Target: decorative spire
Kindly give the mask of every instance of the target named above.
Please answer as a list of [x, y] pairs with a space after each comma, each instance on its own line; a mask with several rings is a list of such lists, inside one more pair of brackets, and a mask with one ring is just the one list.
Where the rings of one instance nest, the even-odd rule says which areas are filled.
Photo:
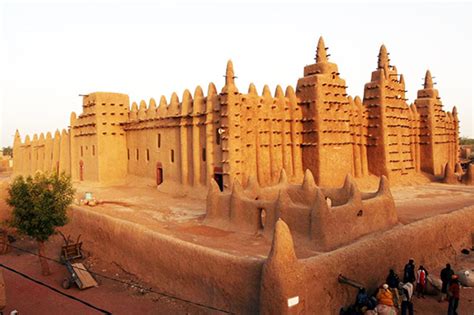
[[14, 139], [14, 143], [18, 144], [21, 143], [21, 139], [20, 134], [18, 130], [19, 129], [16, 129]]
[[427, 89], [432, 89], [433, 87], [433, 82], [431, 74], [429, 70], [426, 71], [426, 72], [424, 84], [424, 88]]
[[262, 95], [264, 97], [268, 98], [272, 98], [271, 92], [269, 86], [265, 84], [263, 88]]
[[276, 88], [275, 93], [275, 97], [278, 98], [284, 97], [284, 93], [280, 85], [277, 85]]
[[194, 99], [200, 98], [204, 97], [204, 94], [202, 88], [198, 85], [195, 89], [194, 95]]
[[319, 39], [317, 47], [316, 56], [316, 63], [327, 62], [327, 56], [325, 44], [322, 35]]
[[381, 69], [382, 69], [389, 66], [389, 60], [387, 50], [384, 44], [380, 48], [380, 50], [378, 58], [378, 68]]
[[167, 105], [167, 101], [165, 96], [163, 94], [160, 98], [159, 108], [160, 107], [166, 107]]
[[229, 59], [227, 63], [226, 74], [226, 79], [225, 81], [226, 85], [234, 85], [234, 77], [235, 79], [234, 73], [233, 64], [231, 60]]
[[252, 83], [250, 83], [248, 90], [248, 94], [254, 95], [258, 95], [258, 93], [254, 84]]

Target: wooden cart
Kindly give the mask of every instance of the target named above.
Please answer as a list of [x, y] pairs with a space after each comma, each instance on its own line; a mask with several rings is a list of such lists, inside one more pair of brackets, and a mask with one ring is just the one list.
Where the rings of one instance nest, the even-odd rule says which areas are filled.
[[82, 247], [82, 242], [79, 241], [81, 235], [79, 235], [75, 242], [71, 241], [69, 234], [67, 238], [60, 232], [59, 232], [62, 236], [66, 244], [61, 248], [61, 254], [60, 258], [66, 267], [70, 275], [70, 276], [64, 279], [61, 286], [65, 289], [68, 289], [75, 283], [81, 290], [96, 286], [98, 286], [96, 281], [83, 264], [78, 262], [73, 261], [83, 258]]
[[81, 259], [83, 258], [82, 247], [82, 242], [79, 241], [81, 236], [80, 234], [75, 242], [74, 243], [71, 239], [69, 235], [68, 235], [67, 239], [61, 232], [59, 232], [63, 238], [66, 244], [62, 246], [60, 258], [63, 263], [67, 261], [73, 261], [77, 259]]
[[82, 290], [85, 289], [98, 286], [97, 282], [95, 280], [82, 263], [71, 263], [70, 261], [66, 261], [65, 264], [67, 269], [70, 274], [70, 277], [64, 279], [61, 286], [65, 289], [69, 289], [74, 283], [78, 286], [78, 288]]

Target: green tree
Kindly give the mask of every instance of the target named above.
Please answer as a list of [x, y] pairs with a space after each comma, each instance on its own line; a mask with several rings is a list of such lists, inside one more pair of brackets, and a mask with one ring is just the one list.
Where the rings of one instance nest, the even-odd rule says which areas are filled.
[[474, 145], [474, 139], [466, 137], [460, 137], [460, 144], [463, 145]]
[[67, 209], [71, 204], [74, 198], [75, 190], [73, 189], [70, 177], [62, 173], [61, 175], [40, 173], [38, 172], [34, 177], [28, 176], [26, 179], [21, 176], [16, 177], [9, 187], [8, 191], [9, 195], [6, 200], [9, 205], [13, 208], [10, 225], [16, 228], [20, 233], [25, 234], [36, 240], [38, 244], [38, 252], [43, 275], [50, 275], [49, 266], [47, 260], [42, 258], [45, 254], [44, 246], [49, 237], [55, 233], [57, 227], [63, 226], [68, 222], [67, 213]]
[[12, 148], [10, 147], [3, 147], [2, 149], [3, 155], [8, 156], [6, 155], [11, 156], [12, 156], [13, 152]]

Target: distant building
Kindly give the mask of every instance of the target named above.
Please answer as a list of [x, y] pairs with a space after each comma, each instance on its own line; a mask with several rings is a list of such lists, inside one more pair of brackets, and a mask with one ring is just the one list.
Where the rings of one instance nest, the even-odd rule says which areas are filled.
[[73, 179], [111, 183], [122, 182], [129, 175], [154, 179], [157, 185], [168, 182], [189, 186], [208, 186], [213, 177], [222, 189], [229, 189], [236, 178], [245, 186], [250, 175], [255, 175], [260, 185], [267, 186], [277, 183], [281, 170], [285, 170], [290, 182], [301, 182], [306, 168], [313, 173], [317, 184], [323, 186], [341, 186], [347, 174], [362, 178], [370, 174], [391, 178], [408, 176], [421, 171], [436, 175], [442, 175], [445, 164], [449, 163], [453, 168], [458, 160], [458, 138], [459, 121], [455, 107], [451, 113], [443, 111], [438, 91], [434, 89], [431, 74], [427, 70], [424, 87], [413, 104], [407, 104], [404, 78], [390, 62], [385, 46], [381, 46], [376, 70], [372, 72], [371, 81], [365, 85], [363, 98], [347, 96], [345, 80], [341, 78], [337, 65], [329, 61], [324, 42], [320, 37], [317, 48], [315, 63], [305, 67], [303, 77], [298, 80], [296, 89], [290, 86], [284, 90], [278, 85], [273, 95], [266, 85], [261, 95], [250, 85], [247, 93], [241, 93], [235, 85], [233, 64], [228, 61], [224, 86], [219, 94], [214, 84], [210, 83], [206, 96], [199, 85], [192, 94], [186, 89], [181, 101], [174, 92], [169, 102], [163, 96], [157, 105], [154, 99], [129, 105], [129, 97], [125, 94], [97, 92], [84, 96], [82, 114], [71, 113], [69, 130], [26, 137], [23, 142], [17, 131], [14, 143], [14, 172], [20, 174], [31, 174], [37, 170], [50, 171], [64, 171], [71, 174]]

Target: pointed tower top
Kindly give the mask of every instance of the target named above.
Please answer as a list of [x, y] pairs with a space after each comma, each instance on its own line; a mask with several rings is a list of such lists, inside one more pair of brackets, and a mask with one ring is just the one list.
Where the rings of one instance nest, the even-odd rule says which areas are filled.
[[163, 94], [160, 98], [160, 101], [159, 106], [162, 107], [162, 106], [166, 107], [167, 105], [167, 101], [165, 96]]
[[170, 105], [175, 105], [175, 106], [179, 104], [179, 99], [176, 93], [177, 92], [173, 92], [170, 100]]
[[431, 74], [429, 70], [427, 70], [425, 75], [424, 88], [427, 89], [432, 89], [433, 87], [433, 82]]
[[272, 98], [271, 92], [269, 86], [265, 84], [263, 88], [262, 95], [264, 97], [268, 98]]
[[387, 66], [388, 68], [389, 62], [388, 53], [386, 48], [385, 45], [381, 44], [383, 45], [380, 48], [380, 50], [378, 58], [378, 67], [379, 69], [384, 68]]
[[17, 128], [15, 134], [14, 139], [14, 143], [17, 144], [21, 143], [21, 139], [20, 134]]
[[280, 218], [276, 221], [273, 237], [271, 250], [268, 257], [267, 264], [287, 265], [296, 262], [297, 258], [295, 253], [293, 239], [289, 228], [287, 224]]
[[325, 44], [322, 35], [319, 39], [317, 47], [316, 56], [316, 63], [325, 62], [327, 62], [327, 56]]
[[284, 97], [284, 93], [280, 85], [277, 85], [275, 91], [275, 97], [278, 98]]
[[217, 90], [215, 84], [211, 82], [208, 85], [208, 90], [207, 95], [208, 97], [217, 94]]
[[256, 88], [254, 84], [252, 83], [250, 83], [248, 90], [248, 94], [254, 95], [258, 95], [257, 89]]
[[231, 60], [229, 59], [227, 63], [226, 74], [226, 79], [225, 81], [226, 85], [234, 85], [234, 77], [235, 79], [234, 73], [233, 64]]
[[201, 86], [198, 85], [195, 89], [194, 95], [194, 99], [199, 98], [205, 97], [204, 96], [204, 94], [202, 89]]

